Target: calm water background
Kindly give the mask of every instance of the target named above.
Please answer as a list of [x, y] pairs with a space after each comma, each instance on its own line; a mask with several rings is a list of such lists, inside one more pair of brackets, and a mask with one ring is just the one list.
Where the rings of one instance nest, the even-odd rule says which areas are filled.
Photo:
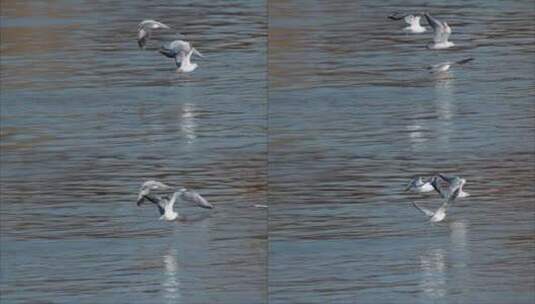
[[[266, 299], [266, 244], [267, 211], [250, 207], [266, 201], [266, 68], [267, 22], [265, 1], [188, 1], [160, 3], [141, 1], [2, 1], [1, 44], [1, 206], [1, 263], [0, 290], [2, 303], [263, 303]], [[187, 207], [179, 208], [188, 220], [172, 224], [159, 221], [156, 209], [148, 206], [141, 208], [134, 206], [138, 189], [146, 179], [157, 179], [173, 185], [195, 188], [217, 207], [212, 211]], [[173, 61], [155, 52], [160, 43], [177, 38], [174, 31], [157, 33], [146, 51], [139, 50], [135, 40], [137, 23], [146, 18], [160, 20], [181, 31], [207, 58], [198, 61], [200, 68], [190, 75], [178, 75]]]
[[[291, 1], [271, 0], [269, 11], [269, 185], [269, 303], [533, 303], [535, 296], [535, 216], [534, 212], [535, 120], [535, 56], [534, 1], [426, 1], [424, 7], [420, 1]], [[444, 223], [432, 226], [410, 204], [411, 200], [435, 209], [441, 202], [436, 195], [411, 195], [401, 191], [412, 175], [427, 175], [435, 172], [458, 174], [468, 179], [466, 190], [473, 196], [457, 202]], [[412, 12], [427, 10], [449, 23], [453, 29], [452, 40], [459, 46], [450, 50], [430, 51], [425, 48], [433, 34], [409, 35], [400, 32], [405, 23], [386, 20], [386, 15], [396, 10]], [[441, 76], [432, 76], [423, 68], [429, 64], [470, 57], [476, 60]]]

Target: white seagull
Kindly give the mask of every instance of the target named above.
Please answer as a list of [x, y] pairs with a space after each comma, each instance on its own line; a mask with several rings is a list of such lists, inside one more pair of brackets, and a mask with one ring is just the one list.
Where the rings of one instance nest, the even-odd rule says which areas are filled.
[[431, 183], [435, 178], [434, 176], [425, 181], [423, 179], [421, 176], [415, 176], [407, 186], [404, 191], [409, 191], [421, 193], [426, 192], [430, 192], [434, 190], [434, 188]]
[[168, 44], [160, 47], [159, 52], [165, 56], [169, 58], [174, 58], [177, 66], [178, 67], [177, 72], [191, 72], [199, 66], [195, 63], [191, 63], [191, 55], [194, 54], [200, 57], [204, 57], [201, 53], [196, 50], [189, 42], [181, 40], [175, 40]]
[[185, 189], [180, 189], [182, 190], [174, 192], [170, 200], [168, 196], [155, 196], [147, 195], [143, 197], [156, 205], [160, 214], [160, 220], [173, 221], [179, 216], [178, 212], [174, 212], [174, 204], [179, 197], [183, 201], [195, 203], [197, 206], [208, 209], [212, 209], [215, 207], [211, 204], [199, 194], [193, 191]]
[[401, 15], [397, 12], [394, 13], [388, 16], [389, 19], [395, 20], [399, 20], [403, 19], [409, 26], [403, 28], [404, 33], [405, 32], [412, 33], [422, 33], [426, 32], [427, 29], [420, 24], [421, 16], [417, 15]]
[[138, 195], [137, 204], [138, 206], [141, 205], [144, 200], [151, 192], [152, 191], [160, 191], [167, 190], [171, 189], [171, 187], [163, 183], [157, 181], [151, 180], [150, 180], [143, 183], [140, 189], [140, 191]]
[[152, 30], [159, 29], [170, 29], [170, 27], [165, 24], [162, 23], [154, 20], [144, 20], [138, 24], [138, 33], [137, 38], [138, 44], [140, 48], [144, 48], [146, 44], [146, 43], [150, 37]]
[[445, 219], [447, 212], [448, 207], [452, 204], [459, 194], [460, 188], [457, 188], [447, 199], [436, 211], [432, 211], [428, 209], [418, 206], [416, 203], [412, 202], [413, 206], [419, 210], [428, 217], [429, 217], [430, 222], [439, 222]]
[[436, 73], [445, 72], [449, 70], [451, 66], [457, 64], [461, 65], [469, 62], [474, 60], [474, 58], [468, 58], [457, 61], [450, 62], [444, 62], [433, 65], [428, 66], [427, 69], [432, 73]]
[[446, 182], [446, 186], [441, 185], [443, 184], [438, 184], [438, 180], [436, 179], [431, 183], [437, 192], [444, 198], [448, 198], [453, 195], [453, 194], [457, 189], [458, 191], [457, 197], [462, 198], [470, 196], [470, 194], [462, 190], [466, 182], [466, 179], [455, 176], [446, 176], [440, 173], [436, 175], [442, 179], [442, 180]]
[[433, 49], [444, 49], [449, 48], [454, 46], [453, 42], [448, 41], [448, 39], [451, 34], [451, 29], [446, 22], [442, 22], [433, 17], [427, 13], [423, 13], [427, 21], [433, 29], [434, 31], [433, 43], [428, 44], [428, 48]]

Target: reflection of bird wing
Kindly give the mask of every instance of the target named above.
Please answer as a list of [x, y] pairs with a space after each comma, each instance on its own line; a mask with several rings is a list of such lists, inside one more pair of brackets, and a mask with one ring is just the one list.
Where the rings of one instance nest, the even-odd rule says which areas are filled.
[[434, 212], [430, 210], [419, 206], [415, 203], [413, 202], [412, 204], [415, 208], [419, 210], [424, 214], [429, 217], [432, 217], [434, 214]]
[[184, 201], [192, 202], [193, 203], [200, 207], [210, 209], [214, 208], [215, 207], [211, 204], [197, 192], [189, 190], [187, 190], [182, 192], [181, 197]]

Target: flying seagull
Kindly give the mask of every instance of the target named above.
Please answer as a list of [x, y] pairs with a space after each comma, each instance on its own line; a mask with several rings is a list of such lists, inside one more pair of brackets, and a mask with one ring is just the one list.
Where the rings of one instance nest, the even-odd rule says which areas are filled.
[[159, 29], [170, 29], [170, 27], [165, 24], [162, 23], [154, 20], [144, 20], [138, 24], [138, 33], [137, 38], [138, 44], [140, 48], [144, 48], [146, 44], [146, 43], [150, 37], [152, 30]]
[[433, 43], [428, 44], [428, 48], [433, 49], [444, 49], [449, 48], [454, 46], [453, 42], [448, 41], [448, 39], [451, 34], [451, 29], [446, 22], [443, 22], [438, 20], [427, 13], [423, 13], [427, 21], [433, 29], [434, 31]]
[[152, 191], [160, 191], [167, 190], [171, 189], [171, 187], [163, 183], [157, 181], [151, 180], [150, 180], [143, 183], [140, 189], [140, 191], [138, 195], [137, 204], [138, 206], [142, 204], [144, 200], [151, 192]]
[[388, 16], [389, 19], [394, 20], [401, 20], [403, 19], [409, 26], [403, 28], [404, 33], [405, 32], [412, 33], [421, 33], [426, 32], [427, 29], [420, 24], [421, 17], [422, 16], [409, 14], [410, 15], [403, 15], [398, 12], [396, 12]]
[[184, 201], [188, 202], [192, 202], [203, 208], [212, 209], [215, 207], [207, 201], [201, 196], [197, 193], [193, 191], [185, 189], [180, 189], [182, 190], [174, 192], [171, 198], [167, 196], [157, 196], [147, 195], [143, 197], [148, 200], [157, 206], [160, 216], [159, 220], [173, 221], [179, 216], [178, 212], [174, 212], [174, 205], [177, 199], [179, 198]]
[[459, 190], [457, 196], [460, 198], [468, 197], [470, 194], [462, 190], [466, 182], [466, 179], [455, 176], [446, 176], [440, 173], [436, 175], [442, 179], [442, 180], [446, 182], [446, 186], [439, 184], [436, 178], [432, 183], [432, 185], [439, 194], [444, 198], [449, 198], [457, 190]]
[[435, 178], [436, 177], [432, 177], [424, 181], [422, 177], [420, 176], [415, 176], [407, 186], [404, 191], [409, 191], [421, 193], [424, 192], [430, 192], [434, 190], [434, 188], [431, 183]]
[[430, 222], [439, 222], [445, 219], [448, 207], [452, 204], [457, 197], [460, 191], [460, 187], [458, 187], [437, 210], [433, 211], [430, 210], [419, 206], [416, 203], [412, 202], [413, 206], [419, 210], [428, 217], [429, 217]]
[[429, 66], [426, 68], [432, 73], [437, 73], [444, 72], [450, 69], [451, 66], [457, 64], [461, 65], [469, 62], [474, 60], [474, 58], [468, 58], [457, 61], [451, 62], [452, 61], [446, 62], [444, 62], [437, 64]]
[[181, 40], [175, 40], [168, 44], [160, 47], [159, 52], [165, 56], [169, 58], [174, 58], [177, 66], [178, 67], [177, 72], [191, 72], [199, 66], [195, 63], [191, 64], [191, 55], [194, 54], [200, 57], [205, 57], [193, 47], [192, 47], [190, 42], [185, 41]]

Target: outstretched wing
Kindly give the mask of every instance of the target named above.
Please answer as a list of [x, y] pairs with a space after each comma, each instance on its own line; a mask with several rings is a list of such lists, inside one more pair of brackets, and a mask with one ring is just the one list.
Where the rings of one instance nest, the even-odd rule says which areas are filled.
[[157, 206], [160, 215], [163, 215], [165, 212], [164, 207], [166, 202], [169, 200], [167, 196], [155, 196], [147, 195], [143, 197], [148, 200]]
[[419, 210], [424, 214], [429, 217], [432, 217], [434, 214], [434, 212], [430, 210], [419, 206], [415, 203], [413, 202], [412, 204], [415, 208]]
[[424, 14], [424, 15], [427, 21], [434, 31], [434, 36], [433, 41], [438, 44], [447, 41], [451, 33], [451, 32], [450, 28], [440, 21], [433, 17], [427, 13]]
[[474, 60], [474, 58], [465, 58], [467, 59], [463, 59], [455, 62], [455, 63], [460, 64], [464, 64], [466, 63]]
[[182, 191], [181, 198], [183, 200], [194, 203], [198, 206], [204, 208], [211, 209], [215, 207], [210, 203], [208, 201], [195, 191], [188, 190], [183, 192]]
[[404, 19], [407, 16], [402, 14], [399, 13], [399, 12], [395, 12], [391, 14], [386, 18], [388, 18], [392, 20], [396, 20], [396, 21]]
[[438, 180], [435, 178], [432, 179], [431, 184], [435, 190], [442, 198], [446, 198], [447, 196], [447, 195], [443, 189], [438, 185]]

